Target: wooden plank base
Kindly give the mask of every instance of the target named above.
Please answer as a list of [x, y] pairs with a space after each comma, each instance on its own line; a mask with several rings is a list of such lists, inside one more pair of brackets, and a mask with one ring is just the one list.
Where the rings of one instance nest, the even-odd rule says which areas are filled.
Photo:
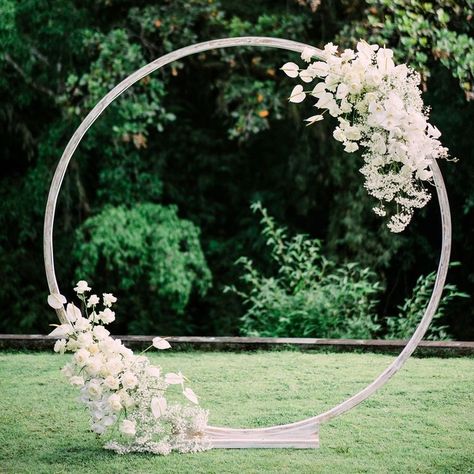
[[270, 428], [272, 429], [235, 429], [217, 428], [209, 427], [206, 432], [213, 448], [217, 449], [221, 448], [228, 449], [261, 448], [282, 448], [305, 449], [312, 449], [319, 448], [319, 424], [312, 423], [305, 426], [301, 426], [297, 428], [285, 426]]

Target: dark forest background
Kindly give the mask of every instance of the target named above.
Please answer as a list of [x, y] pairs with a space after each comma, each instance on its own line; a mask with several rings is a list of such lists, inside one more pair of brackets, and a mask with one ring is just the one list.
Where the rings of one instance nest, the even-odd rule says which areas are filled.
[[[272, 269], [259, 217], [249, 207], [257, 200], [290, 235], [303, 233], [321, 240], [321, 253], [338, 264], [350, 261], [372, 269], [381, 287], [376, 306], [379, 322], [378, 336], [384, 337], [385, 316], [395, 314], [420, 277], [436, 269], [440, 245], [439, 213], [436, 198], [418, 214], [403, 235], [391, 234], [371, 210], [373, 202], [363, 189], [358, 156], [346, 154], [330, 135], [334, 126], [329, 119], [306, 129], [303, 120], [311, 110], [287, 103], [293, 83], [278, 69], [285, 61], [299, 61], [297, 55], [276, 50], [236, 48], [191, 56], [142, 80], [112, 105], [93, 126], [75, 154], [62, 189], [55, 224], [55, 257], [58, 280], [66, 297], [77, 279], [87, 279], [97, 293], [114, 292], [119, 298], [113, 332], [212, 335], [239, 335], [245, 307], [239, 295], [222, 289], [238, 283], [243, 270], [234, 261], [246, 255], [264, 271]], [[447, 183], [454, 223], [453, 260], [461, 263], [451, 269], [447, 280], [460, 291], [473, 296], [474, 143], [472, 89], [474, 62], [471, 1], [348, 1], [269, 1], [21, 0], [0, 0], [0, 282], [1, 332], [47, 332], [56, 315], [46, 305], [47, 289], [42, 260], [42, 223], [47, 194], [54, 169], [72, 133], [95, 103], [124, 77], [158, 56], [196, 42], [232, 36], [254, 35], [284, 37], [321, 47], [328, 41], [350, 48], [361, 38], [395, 49], [397, 61], [408, 62], [422, 74], [425, 102], [432, 108], [431, 121], [443, 132], [443, 142], [460, 161], [439, 163]], [[442, 322], [454, 339], [474, 339], [472, 298], [454, 298], [444, 311]]]

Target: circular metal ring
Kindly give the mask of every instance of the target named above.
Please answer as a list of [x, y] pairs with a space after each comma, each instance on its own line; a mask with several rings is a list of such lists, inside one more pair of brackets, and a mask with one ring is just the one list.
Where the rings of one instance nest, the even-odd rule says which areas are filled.
[[[44, 260], [47, 280], [50, 293], [60, 293], [54, 269], [53, 240], [54, 218], [58, 196], [69, 163], [77, 147], [89, 128], [108, 106], [119, 96], [136, 82], [153, 72], [172, 62], [194, 54], [210, 50], [240, 46], [271, 47], [301, 53], [305, 47], [311, 47], [321, 54], [322, 51], [305, 44], [283, 39], [266, 37], [250, 37], [228, 38], [200, 43], [177, 50], [161, 57], [141, 68], [126, 78], [101, 99], [86, 117], [77, 129], [68, 143], [56, 168], [50, 188], [46, 208], [44, 224]], [[450, 209], [446, 189], [438, 164], [434, 159], [431, 168], [440, 206], [442, 238], [441, 254], [432, 295], [422, 318], [416, 330], [402, 351], [390, 365], [373, 381], [359, 392], [332, 408], [316, 416], [298, 422], [266, 428], [244, 430], [229, 428], [208, 427], [208, 434], [216, 439], [228, 436], [238, 437], [239, 434], [252, 434], [257, 436], [279, 432], [295, 432], [329, 420], [348, 411], [369, 397], [389, 380], [400, 369], [415, 350], [429, 326], [439, 303], [445, 282], [449, 264], [451, 244], [451, 224]], [[64, 309], [56, 311], [62, 323], [67, 322]]]

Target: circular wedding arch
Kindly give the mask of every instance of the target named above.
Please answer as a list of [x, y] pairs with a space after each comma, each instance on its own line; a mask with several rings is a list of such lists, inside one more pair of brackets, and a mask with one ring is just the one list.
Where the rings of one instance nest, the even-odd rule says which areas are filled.
[[[327, 421], [350, 410], [369, 397], [389, 380], [404, 364], [414, 351], [428, 328], [439, 303], [445, 282], [449, 264], [451, 244], [451, 220], [449, 203], [443, 178], [437, 163], [434, 159], [430, 166], [440, 206], [442, 234], [441, 253], [435, 282], [432, 294], [420, 323], [402, 351], [384, 371], [368, 385], [357, 393], [323, 413], [297, 422], [265, 428], [242, 429], [208, 426], [206, 433], [214, 448], [281, 447], [307, 448], [319, 446], [319, 424]], [[279, 38], [250, 36], [220, 39], [204, 42], [182, 48], [158, 58], [131, 74], [102, 98], [90, 112], [76, 130], [67, 145], [56, 168], [50, 188], [46, 207], [44, 225], [44, 259], [46, 275], [50, 293], [60, 293], [55, 273], [53, 247], [53, 227], [58, 196], [69, 163], [76, 149], [89, 128], [109, 105], [126, 90], [138, 81], [155, 71], [172, 62], [194, 54], [210, 50], [242, 46], [271, 47], [299, 53], [309, 46], [318, 53], [323, 51], [306, 44]], [[61, 323], [68, 322], [63, 308], [56, 311]]]

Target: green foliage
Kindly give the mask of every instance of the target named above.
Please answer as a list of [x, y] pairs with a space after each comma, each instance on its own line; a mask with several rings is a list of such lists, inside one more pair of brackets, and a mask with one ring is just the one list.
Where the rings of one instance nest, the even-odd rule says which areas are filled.
[[85, 220], [76, 233], [74, 255], [78, 262], [76, 269], [76, 279], [86, 278], [95, 284], [98, 279], [105, 280], [109, 286], [133, 293], [133, 301], [142, 298], [147, 298], [149, 307], [155, 308], [149, 317], [159, 327], [160, 318], [183, 314], [194, 291], [203, 296], [211, 285], [211, 275], [202, 252], [199, 240], [199, 230], [194, 224], [178, 217], [176, 206], [166, 207], [156, 204], [138, 204], [129, 209], [124, 206], [106, 207], [98, 214]]
[[[421, 319], [431, 297], [437, 273], [433, 272], [427, 275], [419, 277], [413, 289], [412, 293], [399, 308], [399, 312], [397, 316], [387, 318], [387, 339], [407, 339], [412, 336]], [[446, 310], [450, 302], [457, 298], [470, 298], [467, 294], [459, 291], [455, 284], [447, 284], [444, 288], [443, 294], [436, 312], [433, 318], [429, 328], [424, 338], [431, 340], [443, 340], [451, 338], [448, 327], [444, 322]]]
[[343, 29], [340, 35], [347, 43], [347, 38], [363, 38], [370, 42], [390, 46], [395, 45], [397, 60], [410, 63], [426, 79], [431, 76], [432, 61], [440, 61], [460, 83], [468, 98], [473, 98], [474, 76], [474, 40], [470, 23], [474, 12], [472, 0], [436, 0], [427, 2], [422, 0], [367, 0], [367, 6], [363, 14], [362, 20], [350, 24]]
[[339, 265], [323, 256], [321, 252], [321, 242], [300, 233], [289, 239], [285, 229], [277, 226], [274, 220], [260, 204], [256, 203], [252, 207], [253, 211], [261, 214], [262, 233], [270, 250], [271, 258], [277, 269], [275, 276], [267, 276], [258, 271], [250, 258], [242, 257], [236, 262], [242, 265], [244, 273], [241, 278], [247, 288], [239, 291], [234, 287], [228, 287], [226, 291], [232, 291], [241, 296], [247, 311], [242, 318], [241, 332], [245, 335], [279, 337], [284, 337], [371, 338], [379, 328], [375, 317], [374, 310], [381, 288], [373, 272], [354, 263]]

